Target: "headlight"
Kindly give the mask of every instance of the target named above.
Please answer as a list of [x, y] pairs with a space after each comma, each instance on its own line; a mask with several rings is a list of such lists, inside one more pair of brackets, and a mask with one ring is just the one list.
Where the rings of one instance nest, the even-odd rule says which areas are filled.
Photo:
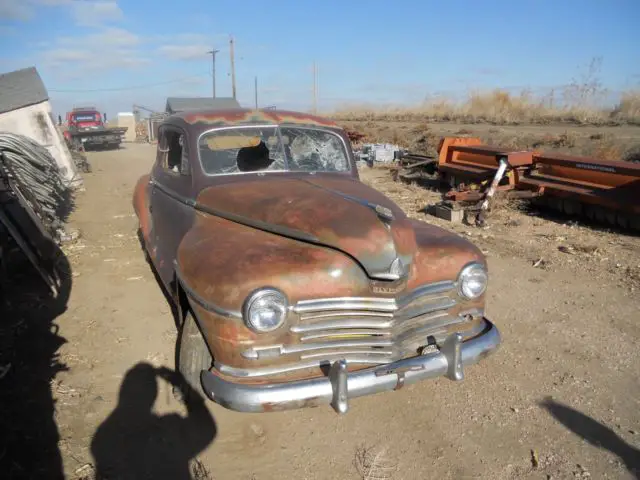
[[475, 299], [481, 296], [485, 292], [488, 281], [488, 276], [484, 266], [478, 263], [474, 263], [464, 267], [459, 276], [459, 290], [461, 295], [468, 299]]
[[243, 313], [244, 320], [247, 326], [257, 332], [270, 332], [280, 327], [285, 321], [288, 305], [287, 299], [283, 293], [278, 290], [271, 288], [265, 288], [256, 291], [249, 296], [246, 301], [244, 306]]

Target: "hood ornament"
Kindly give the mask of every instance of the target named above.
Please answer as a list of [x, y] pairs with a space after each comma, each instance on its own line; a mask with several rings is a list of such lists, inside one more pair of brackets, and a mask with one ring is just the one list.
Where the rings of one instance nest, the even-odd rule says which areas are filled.
[[392, 210], [388, 208], [378, 204], [376, 204], [373, 208], [374, 210], [381, 219], [388, 222], [393, 220], [394, 216]]
[[394, 277], [398, 279], [404, 278], [408, 275], [409, 271], [409, 265], [405, 265], [401, 258], [397, 257], [391, 264], [389, 268], [389, 274]]

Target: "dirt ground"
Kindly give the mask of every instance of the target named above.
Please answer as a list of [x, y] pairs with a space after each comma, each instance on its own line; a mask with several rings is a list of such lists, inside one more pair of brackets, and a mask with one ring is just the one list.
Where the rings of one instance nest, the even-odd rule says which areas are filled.
[[[118, 457], [130, 462], [132, 472], [151, 472], [151, 478], [181, 478], [189, 463], [195, 478], [260, 480], [275, 479], [441, 478], [446, 479], [507, 479], [640, 478], [640, 439], [640, 303], [638, 277], [640, 270], [640, 238], [505, 208], [495, 214], [488, 229], [443, 225], [471, 238], [487, 253], [491, 275], [487, 314], [499, 327], [504, 339], [500, 351], [467, 370], [463, 383], [439, 379], [408, 386], [401, 390], [353, 400], [347, 415], [339, 416], [328, 407], [266, 414], [239, 414], [207, 402], [205, 411], [187, 411], [171, 393], [171, 375], [161, 368], [173, 369], [176, 332], [170, 309], [140, 250], [131, 200], [134, 182], [152, 166], [154, 147], [132, 143], [119, 151], [90, 153], [93, 172], [84, 175], [86, 191], [80, 194], [70, 225], [82, 234], [79, 239], [63, 248], [73, 270], [73, 285], [65, 308], [50, 315], [56, 340], [50, 352], [57, 366], [46, 382], [55, 403], [49, 438], [57, 442], [65, 478], [93, 478], [96, 466]], [[392, 182], [386, 169], [362, 168], [362, 179], [392, 197], [413, 217], [439, 223], [420, 211], [435, 195], [419, 187]], [[55, 478], [55, 460], [43, 467], [35, 452], [28, 465], [22, 457], [9, 462], [0, 451], [0, 463], [13, 473], [7, 478], [24, 478], [20, 472], [32, 472], [31, 478]], [[24, 383], [21, 369], [30, 370], [22, 360], [0, 382]], [[4, 425], [10, 424], [12, 409], [3, 411]], [[31, 338], [40, 330], [27, 327], [25, 335]], [[29, 449], [29, 440], [14, 436]]]

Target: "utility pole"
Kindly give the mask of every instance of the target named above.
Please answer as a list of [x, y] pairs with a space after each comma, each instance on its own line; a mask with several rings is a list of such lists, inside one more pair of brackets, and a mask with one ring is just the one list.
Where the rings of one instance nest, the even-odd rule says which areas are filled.
[[258, 78], [259, 77], [255, 76], [254, 80], [254, 84], [255, 102], [255, 108], [257, 111], [258, 107]]
[[212, 67], [213, 87], [213, 98], [216, 98], [216, 76], [215, 61], [215, 57], [219, 50], [214, 49], [206, 53], [212, 55]]
[[234, 40], [232, 36], [230, 36], [230, 54], [231, 68], [232, 90], [232, 96], [235, 100], [236, 98], [236, 82], [235, 71], [234, 48]]
[[316, 63], [314, 60], [313, 67], [313, 102], [312, 111], [314, 114], [317, 113], [317, 68]]

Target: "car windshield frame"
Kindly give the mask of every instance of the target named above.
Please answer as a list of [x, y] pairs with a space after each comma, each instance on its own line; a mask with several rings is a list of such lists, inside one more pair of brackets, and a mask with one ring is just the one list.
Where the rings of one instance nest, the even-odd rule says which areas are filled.
[[[352, 161], [349, 155], [349, 150], [347, 144], [342, 136], [331, 129], [317, 126], [290, 124], [249, 124], [247, 125], [235, 125], [223, 126], [209, 129], [202, 132], [197, 136], [196, 147], [198, 161], [203, 174], [207, 177], [213, 177], [254, 174], [291, 173], [306, 173], [310, 174], [325, 173], [349, 174], [352, 169]], [[260, 169], [249, 171], [240, 171], [211, 173], [205, 166], [201, 154], [201, 142], [204, 137], [216, 132], [231, 130], [259, 129], [262, 128], [275, 130], [274, 134], [279, 138], [278, 148], [283, 150], [285, 167], [292, 160], [287, 155], [283, 148], [282, 137], [282, 129], [311, 130], [325, 133], [336, 137], [339, 141], [344, 155], [345, 163], [344, 169], [336, 170], [326, 170], [322, 169], [314, 170], [298, 170], [286, 168], [282, 169]]]

